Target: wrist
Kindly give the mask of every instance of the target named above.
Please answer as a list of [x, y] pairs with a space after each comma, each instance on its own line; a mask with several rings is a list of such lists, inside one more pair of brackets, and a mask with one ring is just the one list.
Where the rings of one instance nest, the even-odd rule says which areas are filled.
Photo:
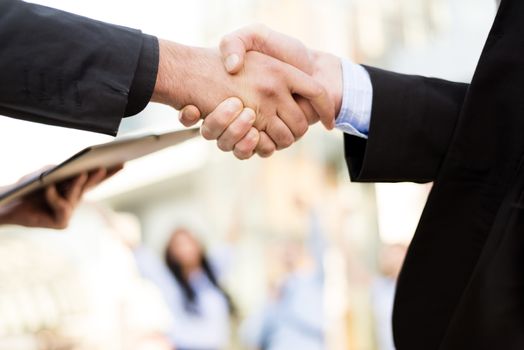
[[314, 64], [314, 72], [313, 76], [324, 86], [334, 106], [335, 112], [335, 118], [339, 114], [342, 106], [343, 88], [343, 78], [340, 58], [334, 55], [328, 53], [317, 51], [313, 51], [312, 56]]
[[164, 40], [159, 40], [159, 64], [156, 83], [151, 101], [168, 105], [180, 110], [185, 106], [192, 105], [196, 106], [203, 115], [211, 113], [219, 103], [229, 97], [238, 95], [233, 86], [235, 80], [241, 79], [241, 77], [230, 76], [225, 69], [217, 49], [212, 49], [187, 46]]
[[159, 40], [159, 63], [156, 81], [151, 101], [169, 105], [177, 109], [181, 109], [185, 104], [184, 102], [186, 99], [183, 94], [181, 81], [187, 83], [188, 71], [187, 63], [190, 62], [190, 52], [191, 48], [186, 46], [165, 40]]

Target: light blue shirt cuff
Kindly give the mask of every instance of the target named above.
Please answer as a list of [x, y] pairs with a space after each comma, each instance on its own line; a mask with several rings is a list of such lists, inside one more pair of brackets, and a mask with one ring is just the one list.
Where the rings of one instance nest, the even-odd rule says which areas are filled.
[[354, 63], [346, 59], [341, 59], [342, 72], [343, 78], [343, 93], [341, 109], [336, 119], [336, 128], [348, 134], [367, 139], [370, 125], [372, 106], [373, 90], [369, 73], [360, 65]]

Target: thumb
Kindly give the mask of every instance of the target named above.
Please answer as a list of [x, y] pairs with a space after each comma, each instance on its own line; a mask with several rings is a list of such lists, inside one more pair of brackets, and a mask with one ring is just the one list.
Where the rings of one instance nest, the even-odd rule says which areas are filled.
[[179, 113], [179, 119], [182, 124], [186, 127], [188, 127], [192, 126], [198, 122], [201, 116], [201, 113], [197, 107], [192, 105], [190, 105], [183, 107], [183, 108]]
[[225, 68], [229, 73], [234, 74], [240, 71], [244, 65], [245, 56], [247, 51], [256, 51], [267, 55], [291, 65], [308, 74], [313, 74], [313, 67], [310, 52], [304, 44], [298, 40], [289, 36], [276, 32], [261, 24], [257, 24], [242, 28], [225, 36], [221, 41], [220, 45], [220, 49]]
[[220, 50], [225, 69], [231, 74], [236, 74], [243, 68], [244, 64], [245, 55], [251, 48], [245, 46], [244, 42], [241, 37], [237, 35], [237, 32], [228, 35], [223, 38], [220, 43]]

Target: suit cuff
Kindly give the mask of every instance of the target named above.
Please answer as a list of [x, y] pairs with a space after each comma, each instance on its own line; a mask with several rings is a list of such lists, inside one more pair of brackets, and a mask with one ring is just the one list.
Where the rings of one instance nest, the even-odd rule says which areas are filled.
[[144, 34], [142, 46], [140, 55], [134, 77], [130, 89], [128, 97], [128, 101], [125, 112], [125, 117], [136, 115], [144, 109], [151, 99], [156, 82], [159, 60], [159, 45], [158, 40], [156, 37]]
[[345, 133], [362, 138], [367, 139], [368, 135], [371, 117], [372, 107], [373, 90], [369, 73], [360, 65], [354, 63], [346, 59], [341, 59], [343, 79], [343, 96], [341, 109], [336, 119], [336, 127]]

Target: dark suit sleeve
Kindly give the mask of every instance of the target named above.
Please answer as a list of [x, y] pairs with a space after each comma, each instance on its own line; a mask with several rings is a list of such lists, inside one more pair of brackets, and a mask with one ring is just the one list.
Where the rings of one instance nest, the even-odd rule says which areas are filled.
[[150, 100], [156, 79], [158, 64], [158, 40], [133, 29], [112, 25], [53, 9], [16, 0], [0, 0], [0, 41], [2, 49], [0, 56], [0, 114], [25, 120], [116, 135], [122, 117], [139, 113]]
[[373, 88], [373, 99], [371, 120], [368, 140], [345, 134], [344, 142], [346, 159], [352, 180], [364, 182], [397, 182], [401, 181], [418, 182], [428, 182], [434, 180], [449, 146], [467, 90], [469, 85], [430, 78], [400, 74], [369, 67], [364, 67], [369, 72]]

